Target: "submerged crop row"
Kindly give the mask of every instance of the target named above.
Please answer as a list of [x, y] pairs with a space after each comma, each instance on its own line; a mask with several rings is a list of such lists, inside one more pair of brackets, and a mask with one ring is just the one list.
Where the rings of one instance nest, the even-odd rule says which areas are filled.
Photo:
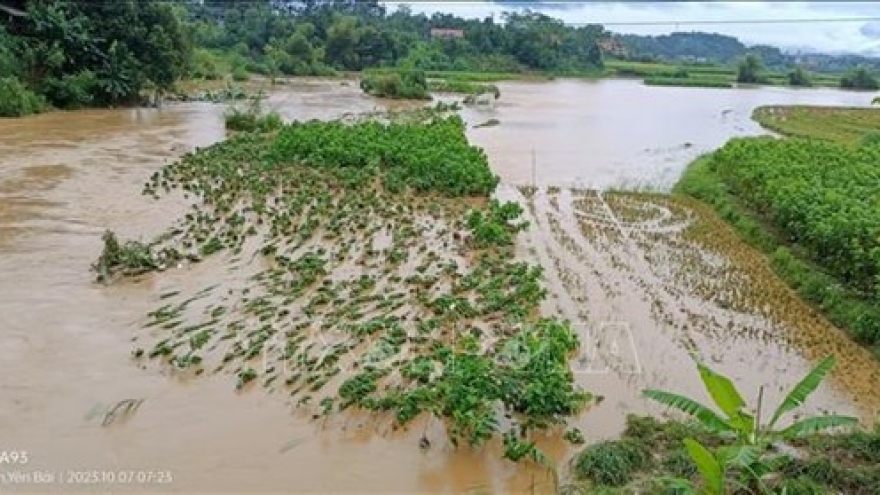
[[[190, 155], [154, 174], [144, 192], [157, 198], [174, 190], [195, 200], [192, 209], [162, 236], [149, 244], [109, 243], [101, 273], [125, 272], [127, 259], [139, 263], [135, 273], [171, 263], [205, 260], [203, 266], [191, 265], [192, 277], [205, 277], [205, 289], [198, 292], [172, 291], [160, 296], [159, 307], [148, 316], [149, 336], [142, 337], [134, 356], [155, 359], [178, 370], [233, 373], [241, 389], [257, 383], [272, 391], [288, 394], [295, 405], [311, 408], [316, 417], [352, 408], [390, 412], [396, 425], [405, 425], [424, 414], [442, 421], [452, 442], [478, 445], [496, 435], [503, 439], [507, 458], [544, 459], [529, 438], [529, 431], [562, 424], [586, 405], [591, 395], [575, 386], [568, 362], [580, 343], [567, 323], [539, 317], [538, 305], [545, 296], [540, 268], [513, 259], [513, 245], [517, 232], [527, 228], [518, 205], [487, 200], [497, 182], [482, 151], [467, 144], [462, 121], [456, 117], [420, 123], [324, 122], [292, 123], [273, 135], [245, 134]], [[119, 252], [136, 247], [136, 257]]]

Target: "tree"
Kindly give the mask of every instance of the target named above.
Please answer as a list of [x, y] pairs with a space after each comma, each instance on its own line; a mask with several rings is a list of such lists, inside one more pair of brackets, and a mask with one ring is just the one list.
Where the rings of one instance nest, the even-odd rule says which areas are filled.
[[880, 85], [875, 77], [864, 67], [859, 67], [852, 72], [841, 79], [840, 86], [846, 89], [862, 89], [873, 90], [880, 89]]
[[808, 87], [813, 85], [809, 77], [802, 67], [798, 66], [788, 74], [788, 78], [790, 86], [795, 86]]
[[28, 41], [19, 43], [16, 54], [23, 80], [27, 85], [46, 96], [53, 105], [64, 107], [74, 107], [90, 105], [110, 105], [137, 101], [145, 89], [167, 90], [190, 68], [191, 47], [181, 22], [172, 6], [166, 3], [125, 0], [114, 2], [71, 1], [31, 2], [28, 6], [28, 16], [23, 34]]
[[757, 54], [749, 53], [740, 62], [738, 66], [737, 82], [742, 83], [758, 83], [760, 80], [760, 73], [763, 68], [763, 64], [760, 58]]
[[349, 16], [337, 15], [327, 32], [325, 52], [326, 61], [331, 65], [340, 68], [350, 70], [357, 70], [361, 68], [356, 50], [358, 44], [357, 19]]

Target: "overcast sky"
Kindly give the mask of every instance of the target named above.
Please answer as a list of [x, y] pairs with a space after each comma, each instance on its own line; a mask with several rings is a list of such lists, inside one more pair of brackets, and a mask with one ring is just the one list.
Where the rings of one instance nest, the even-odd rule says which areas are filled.
[[[475, 0], [471, 1], [426, 2], [420, 1], [384, 2], [389, 9], [395, 9], [398, 4], [408, 4], [415, 13], [449, 12], [464, 17], [482, 17], [507, 10], [527, 7], [572, 23], [597, 22], [742, 20], [765, 19], [805, 19], [859, 17], [880, 17], [880, 2], [725, 2], [721, 1], [699, 2], [608, 2]], [[880, 54], [880, 22], [854, 22], [766, 25], [719, 25], [673, 26], [609, 26], [611, 31], [640, 34], [661, 34], [677, 31], [707, 31], [735, 36], [747, 44], [767, 44], [788, 48], [810, 48], [825, 52], [846, 52]]]

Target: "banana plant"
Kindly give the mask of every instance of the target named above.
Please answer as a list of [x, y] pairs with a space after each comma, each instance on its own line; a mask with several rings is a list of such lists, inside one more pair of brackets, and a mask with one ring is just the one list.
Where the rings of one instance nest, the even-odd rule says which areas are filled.
[[686, 439], [684, 443], [688, 453], [704, 480], [704, 492], [711, 495], [725, 494], [726, 471], [736, 469], [746, 478], [745, 482], [763, 492], [768, 491], [761, 479], [773, 471], [773, 461], [767, 455], [773, 442], [792, 439], [823, 430], [857, 424], [857, 418], [834, 415], [810, 417], [796, 421], [782, 429], [776, 428], [779, 420], [803, 404], [816, 389], [835, 364], [835, 357], [829, 356], [822, 361], [794, 386], [776, 409], [767, 424], [762, 423], [761, 413], [763, 393], [763, 386], [759, 392], [756, 412], [750, 411], [737, 388], [729, 378], [714, 371], [701, 362], [697, 362], [698, 371], [706, 389], [721, 414], [694, 400], [674, 393], [649, 388], [642, 393], [647, 397], [667, 406], [677, 409], [697, 419], [701, 425], [713, 432], [733, 441], [732, 445], [719, 448], [714, 453], [693, 439]]

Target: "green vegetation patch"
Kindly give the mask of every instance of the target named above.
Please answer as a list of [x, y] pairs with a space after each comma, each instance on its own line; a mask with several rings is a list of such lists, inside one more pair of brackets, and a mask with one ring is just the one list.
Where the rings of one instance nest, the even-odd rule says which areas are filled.
[[[206, 287], [198, 292], [175, 289], [161, 295], [145, 324], [149, 331], [132, 355], [184, 371], [231, 374], [239, 390], [258, 387], [289, 395], [294, 404], [318, 418], [350, 409], [389, 413], [376, 416], [398, 428], [425, 416], [444, 423], [451, 443], [478, 446], [495, 437], [503, 440], [505, 458], [550, 464], [531, 439], [533, 432], [564, 423], [584, 408], [592, 397], [576, 385], [568, 362], [581, 345], [568, 323], [540, 316], [538, 308], [546, 296], [540, 268], [514, 259], [516, 234], [526, 228], [519, 205], [488, 200], [497, 182], [483, 153], [468, 144], [460, 118], [426, 118], [424, 108], [415, 120], [394, 114], [356, 122], [294, 122], [273, 133], [247, 132], [187, 156], [154, 174], [143, 193], [158, 198], [175, 190], [195, 199], [191, 209], [148, 247], [168, 250], [181, 260], [223, 263], [223, 269], [202, 271]], [[142, 245], [130, 245], [137, 255]]]
[[382, 169], [382, 183], [391, 190], [397, 191], [407, 187], [419, 192], [437, 191], [450, 196], [487, 195], [495, 188], [499, 180], [488, 168], [485, 152], [469, 144], [464, 134], [465, 124], [459, 116], [436, 119], [425, 125], [393, 123], [389, 124], [373, 121], [350, 125], [339, 122], [326, 122], [294, 123], [282, 130], [273, 147], [275, 160], [279, 162], [294, 161], [311, 166], [347, 169], [364, 173]]
[[396, 99], [431, 100], [425, 73], [417, 70], [401, 70], [390, 72], [369, 72], [364, 74], [361, 79], [360, 86], [364, 92], [376, 97]]
[[460, 79], [444, 79], [440, 80], [433, 80], [429, 82], [429, 87], [431, 91], [463, 94], [468, 95], [492, 94], [496, 100], [501, 96], [499, 88], [491, 84], [482, 84]]
[[729, 80], [720, 79], [680, 77], [649, 77], [644, 80], [644, 84], [654, 86], [668, 86], [691, 87], [716, 88], [732, 88], [733, 84]]
[[33, 114], [41, 112], [45, 106], [44, 99], [26, 87], [17, 79], [13, 77], [0, 78], [0, 117], [19, 117]]
[[[859, 422], [853, 417], [826, 415], [802, 418], [793, 412], [806, 402], [834, 367], [835, 357], [829, 356], [818, 364], [790, 389], [771, 414], [763, 407], [763, 389], [759, 392], [756, 407], [750, 407], [730, 378], [713, 370], [701, 362], [696, 363], [700, 377], [713, 404], [709, 407], [683, 395], [649, 388], [643, 392], [645, 396], [691, 417], [692, 423], [661, 423], [656, 420], [631, 416], [627, 420], [627, 427], [621, 439], [589, 446], [574, 458], [571, 467], [573, 481], [565, 486], [563, 493], [600, 493], [611, 487], [622, 487], [617, 493], [700, 493], [710, 495], [723, 495], [731, 493], [828, 493], [829, 489], [844, 489], [846, 493], [875, 493], [880, 485], [880, 453], [872, 451], [880, 441], [880, 427], [872, 434], [852, 428]], [[818, 432], [846, 430], [845, 434], [826, 436]], [[795, 416], [790, 423], [780, 426], [786, 416]]]
[[708, 203], [748, 241], [769, 255], [774, 270], [806, 300], [818, 306], [834, 324], [846, 329], [856, 341], [872, 347], [880, 357], [880, 310], [877, 305], [878, 241], [877, 235], [880, 218], [876, 206], [880, 192], [876, 165], [879, 150], [869, 147], [857, 149], [825, 142], [800, 140], [782, 141], [769, 138], [747, 138], [733, 141], [714, 154], [696, 161], [688, 168], [675, 190]]
[[764, 106], [755, 109], [752, 117], [764, 127], [787, 136], [815, 138], [852, 145], [858, 144], [867, 133], [880, 131], [880, 109], [872, 108], [855, 108], [808, 106]]
[[[671, 421], [665, 423], [649, 417], [628, 416], [626, 429], [620, 439], [589, 446], [575, 457], [570, 466], [571, 480], [562, 487], [561, 493], [665, 493], [669, 494], [694, 493], [691, 488], [673, 480], [687, 480], [696, 485], [701, 485], [700, 472], [687, 451], [683, 440], [690, 438], [714, 450], [723, 445], [718, 437], [696, 423]], [[826, 493], [873, 494], [880, 490], [880, 464], [877, 460], [877, 449], [880, 445], [880, 428], [871, 432], [859, 431], [837, 434], [816, 434], [788, 443], [785, 452], [795, 455], [785, 456], [778, 461], [778, 473], [767, 479], [774, 480], [774, 494], [785, 488], [789, 494], [822, 494]]]

